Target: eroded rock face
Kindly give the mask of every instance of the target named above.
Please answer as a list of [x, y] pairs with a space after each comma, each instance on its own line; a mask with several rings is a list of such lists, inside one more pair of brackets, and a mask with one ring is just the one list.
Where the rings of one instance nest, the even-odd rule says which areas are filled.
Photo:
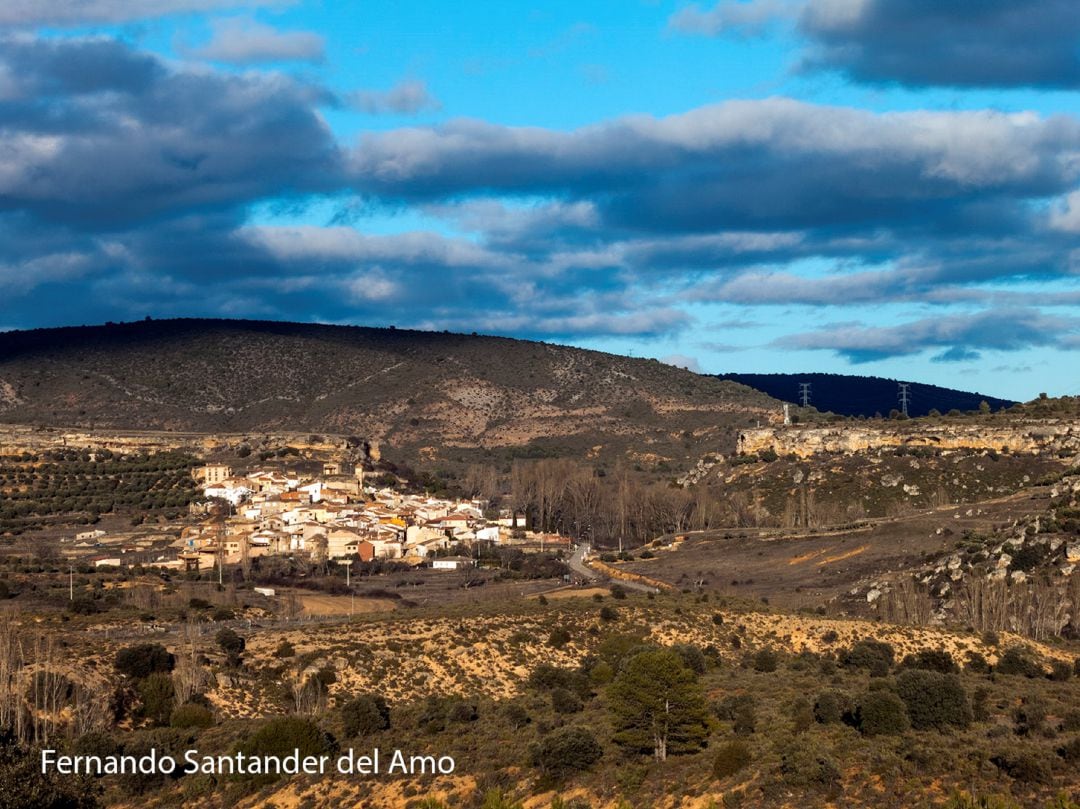
[[742, 455], [756, 454], [770, 449], [782, 455], [794, 455], [805, 458], [824, 452], [849, 454], [884, 448], [894, 448], [903, 446], [948, 449], [1004, 450], [1021, 453], [1039, 453], [1047, 451], [1080, 451], [1080, 426], [1074, 422], [1052, 421], [1014, 425], [957, 425], [935, 426], [918, 424], [885, 428], [845, 424], [827, 427], [801, 426], [781, 426], [747, 429], [739, 435], [737, 451]]

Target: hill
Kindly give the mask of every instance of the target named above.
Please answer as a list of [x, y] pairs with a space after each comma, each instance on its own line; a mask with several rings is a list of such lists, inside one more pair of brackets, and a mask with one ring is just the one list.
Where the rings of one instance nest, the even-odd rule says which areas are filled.
[[698, 458], [703, 451], [731, 451], [739, 428], [777, 416], [779, 403], [742, 385], [701, 376], [657, 362], [509, 338], [387, 329], [254, 321], [181, 319], [0, 333], [0, 422], [107, 429], [221, 432], [292, 430], [354, 435], [431, 459], [448, 449], [502, 448], [530, 456], [630, 454], [665, 463]]
[[[789, 374], [765, 374], [732, 373], [718, 375], [719, 378], [747, 385], [783, 401], [799, 403], [800, 383], [811, 383], [810, 404], [819, 411], [828, 411], [842, 415], [871, 417], [877, 414], [887, 415], [892, 409], [899, 409], [898, 380], [878, 377], [821, 373]], [[910, 382], [909, 416], [926, 416], [933, 409], [945, 414], [951, 410], [969, 411], [978, 409], [982, 401], [986, 401], [993, 410], [1013, 406], [1016, 402], [980, 394], [915, 382]]]

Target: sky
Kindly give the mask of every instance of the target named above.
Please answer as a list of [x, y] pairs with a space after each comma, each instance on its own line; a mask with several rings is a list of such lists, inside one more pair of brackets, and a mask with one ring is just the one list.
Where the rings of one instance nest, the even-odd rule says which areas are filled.
[[702, 372], [825, 372], [871, 374], [961, 388], [1017, 400], [1080, 393], [1080, 9], [1076, 0], [677, 0], [615, 0], [436, 4], [414, 0], [3, 0], [0, 4], [0, 329], [101, 323], [155, 317], [238, 317], [501, 334], [655, 358]]

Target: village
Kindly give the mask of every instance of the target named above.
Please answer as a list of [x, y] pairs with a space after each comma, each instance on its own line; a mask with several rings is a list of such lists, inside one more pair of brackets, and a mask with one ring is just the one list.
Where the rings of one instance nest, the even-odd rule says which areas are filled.
[[305, 559], [314, 564], [391, 562], [412, 567], [426, 566], [436, 570], [459, 570], [475, 566], [483, 547], [510, 546], [525, 552], [549, 552], [568, 549], [570, 541], [564, 537], [525, 530], [525, 515], [508, 510], [492, 511], [485, 500], [453, 500], [403, 492], [391, 486], [365, 485], [363, 467], [331, 460], [316, 470], [257, 465], [240, 471], [225, 463], [208, 464], [192, 470], [203, 497], [192, 503], [185, 524], [153, 532], [111, 532], [99, 528], [78, 533], [66, 543], [65, 555], [98, 568], [140, 566], [185, 571], [203, 571], [233, 565], [248, 567], [257, 557], [276, 556]]

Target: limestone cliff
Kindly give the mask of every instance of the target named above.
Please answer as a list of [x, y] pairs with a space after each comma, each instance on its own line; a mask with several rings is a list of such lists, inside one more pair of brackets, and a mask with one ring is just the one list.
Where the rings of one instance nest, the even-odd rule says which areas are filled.
[[809, 426], [795, 425], [746, 429], [738, 436], [737, 453], [750, 456], [770, 449], [781, 455], [795, 455], [803, 459], [821, 453], [840, 453], [849, 454], [882, 448], [911, 447], [928, 447], [944, 449], [1006, 450], [1010, 452], [1031, 453], [1065, 451], [1080, 452], [1080, 421], [1049, 420], [1003, 425], [948, 425], [915, 423], [875, 426], [848, 423], [826, 426]]

